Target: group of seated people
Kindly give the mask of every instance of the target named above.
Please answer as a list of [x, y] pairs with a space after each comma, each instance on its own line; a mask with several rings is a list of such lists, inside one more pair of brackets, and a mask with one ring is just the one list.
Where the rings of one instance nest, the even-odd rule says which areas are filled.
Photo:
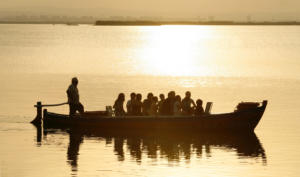
[[142, 101], [142, 94], [130, 93], [130, 100], [128, 100], [126, 105], [127, 111], [126, 113], [123, 106], [125, 101], [125, 93], [120, 93], [114, 104], [113, 108], [114, 108], [116, 116], [123, 116], [127, 115], [132, 116], [145, 116], [168, 115], [173, 115], [177, 116], [182, 115], [194, 115], [198, 116], [203, 114], [204, 110], [202, 106], [202, 100], [198, 99], [195, 103], [191, 97], [191, 92], [187, 91], [184, 98], [181, 99], [180, 95], [176, 95], [174, 91], [170, 91], [166, 99], [164, 94], [159, 94], [160, 100], [159, 102], [158, 97], [153, 95], [153, 93], [148, 93], [147, 98]]

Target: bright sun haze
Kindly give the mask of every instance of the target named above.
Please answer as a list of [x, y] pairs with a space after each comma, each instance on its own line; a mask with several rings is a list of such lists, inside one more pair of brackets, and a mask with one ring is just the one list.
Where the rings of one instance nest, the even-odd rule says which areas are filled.
[[[205, 61], [207, 58], [206, 51], [202, 50], [198, 46], [204, 45], [205, 39], [210, 36], [213, 31], [211, 31], [204, 27], [198, 30], [190, 26], [161, 26], [158, 30], [154, 30], [149, 34], [148, 39], [144, 44], [137, 57], [141, 59], [145, 64], [145, 68], [146, 72], [151, 72], [155, 75], [184, 76], [191, 76], [199, 74], [202, 75], [207, 75], [209, 71], [205, 67]], [[200, 68], [195, 65], [200, 62], [204, 65]], [[202, 40], [198, 41], [200, 37]], [[198, 72], [201, 70], [201, 73]]]

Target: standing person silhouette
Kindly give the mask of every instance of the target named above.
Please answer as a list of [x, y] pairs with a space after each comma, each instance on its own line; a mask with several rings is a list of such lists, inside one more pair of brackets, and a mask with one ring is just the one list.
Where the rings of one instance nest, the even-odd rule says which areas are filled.
[[73, 118], [77, 110], [80, 114], [84, 113], [84, 106], [80, 103], [79, 98], [79, 92], [77, 87], [78, 83], [78, 80], [75, 76], [72, 80], [71, 84], [68, 88], [66, 92], [67, 92], [68, 100], [68, 101], [70, 112], [69, 111], [70, 118]]

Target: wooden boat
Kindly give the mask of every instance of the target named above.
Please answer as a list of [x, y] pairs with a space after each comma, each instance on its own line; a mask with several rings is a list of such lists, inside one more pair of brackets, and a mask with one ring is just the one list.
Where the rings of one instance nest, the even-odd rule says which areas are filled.
[[268, 102], [266, 100], [261, 103], [263, 104], [243, 103], [239, 104], [239, 105], [243, 104], [248, 106], [238, 106], [240, 109], [230, 113], [216, 114], [205, 114], [201, 116], [128, 116], [116, 117], [103, 115], [99, 112], [88, 113], [71, 119], [68, 115], [49, 112], [45, 109], [43, 119], [43, 126], [47, 128], [51, 127], [58, 128], [68, 127], [95, 128], [105, 130], [146, 130], [150, 131], [154, 129], [165, 130], [185, 130], [219, 132], [230, 132], [234, 131], [243, 132], [253, 132], [260, 120], [266, 108]]

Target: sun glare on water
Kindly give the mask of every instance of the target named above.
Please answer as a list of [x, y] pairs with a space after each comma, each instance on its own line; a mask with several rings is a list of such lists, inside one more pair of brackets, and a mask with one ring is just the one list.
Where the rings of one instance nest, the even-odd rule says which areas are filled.
[[205, 66], [207, 55], [205, 48], [205, 40], [211, 36], [211, 31], [206, 28], [199, 30], [199, 27], [189, 26], [161, 26], [156, 30], [151, 30], [151, 31], [146, 38], [145, 44], [139, 53], [138, 57], [142, 60], [144, 68], [147, 74], [156, 75], [179, 76], [183, 76], [208, 75], [210, 71]]

